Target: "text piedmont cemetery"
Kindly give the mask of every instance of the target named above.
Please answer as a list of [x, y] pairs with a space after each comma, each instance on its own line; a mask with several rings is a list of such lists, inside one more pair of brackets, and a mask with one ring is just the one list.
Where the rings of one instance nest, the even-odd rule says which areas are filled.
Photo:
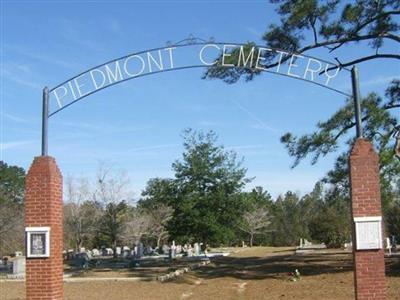
[[[197, 67], [210, 67], [217, 63], [216, 57], [221, 56], [218, 66], [229, 68], [235, 67], [244, 68], [251, 68], [257, 71], [265, 71], [308, 81], [324, 86], [329, 87], [340, 72], [341, 68], [331, 68], [335, 65], [318, 59], [297, 54], [290, 53], [280, 50], [261, 47], [247, 47], [243, 45], [211, 43], [200, 45], [191, 45], [197, 48], [193, 55], [193, 49], [187, 50], [185, 46], [174, 46], [149, 50], [126, 56], [120, 58], [98, 66], [80, 74], [73, 78], [54, 88], [50, 92], [50, 115], [82, 98], [107, 87], [133, 78], [167, 71]], [[270, 52], [276, 55], [272, 61], [267, 61], [266, 56]], [[237, 49], [236, 61], [232, 61], [234, 49]], [[266, 64], [273, 64], [272, 68], [265, 69]]]

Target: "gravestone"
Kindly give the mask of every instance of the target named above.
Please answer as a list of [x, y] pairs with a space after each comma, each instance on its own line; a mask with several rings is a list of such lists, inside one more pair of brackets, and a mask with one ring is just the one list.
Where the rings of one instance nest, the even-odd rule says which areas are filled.
[[187, 248], [187, 255], [188, 257], [192, 257], [193, 255], [193, 249], [190, 243]]
[[89, 264], [91, 257], [88, 253], [84, 252], [85, 253], [80, 253], [76, 254], [72, 260], [72, 265], [73, 265], [80, 268], [87, 269], [89, 266]]
[[303, 243], [303, 247], [308, 247], [312, 246], [312, 242], [310, 242], [306, 239], [304, 239]]
[[154, 253], [154, 249], [149, 245], [146, 247], [145, 247], [144, 251], [144, 255], [148, 256], [153, 254]]
[[121, 255], [121, 247], [116, 247], [116, 255], [119, 256]]
[[122, 257], [125, 258], [129, 257], [130, 255], [130, 248], [127, 246], [123, 246], [122, 249]]
[[17, 275], [18, 274], [25, 274], [26, 264], [26, 260], [24, 256], [19, 256], [15, 258], [13, 262], [13, 274]]
[[170, 248], [170, 259], [175, 259], [176, 255], [176, 247], [175, 242], [174, 240]]
[[138, 256], [139, 258], [143, 257], [144, 253], [144, 247], [142, 242], [141, 241], [138, 245]]
[[162, 253], [167, 254], [169, 253], [170, 247], [169, 246], [164, 244], [162, 247]]
[[391, 255], [392, 247], [392, 245], [389, 237], [387, 237], [386, 240], [386, 248], [389, 252], [389, 255]]
[[[7, 276], [5, 276], [9, 279], [21, 279], [25, 278], [26, 270], [26, 260], [24, 256], [18, 256], [17, 258], [16, 256], [12, 262], [11, 271], [12, 269], [12, 274], [7, 274]], [[0, 294], [1, 295], [1, 291]]]
[[194, 252], [195, 257], [196, 256], [200, 256], [200, 247], [199, 243], [195, 243], [194, 246], [194, 250], [193, 248]]

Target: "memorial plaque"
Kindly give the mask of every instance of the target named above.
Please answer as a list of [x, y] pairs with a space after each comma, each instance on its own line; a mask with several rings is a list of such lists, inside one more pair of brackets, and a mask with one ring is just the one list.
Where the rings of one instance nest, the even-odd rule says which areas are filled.
[[381, 222], [382, 218], [380, 217], [360, 217], [354, 218], [356, 235], [356, 249], [361, 250], [382, 249], [382, 231]]
[[45, 233], [31, 233], [30, 238], [30, 244], [31, 248], [30, 251], [32, 255], [45, 255], [45, 251], [46, 235]]
[[26, 234], [27, 244], [26, 242], [27, 250], [27, 258], [38, 257], [50, 257], [49, 237], [50, 239], [50, 227], [26, 227]]

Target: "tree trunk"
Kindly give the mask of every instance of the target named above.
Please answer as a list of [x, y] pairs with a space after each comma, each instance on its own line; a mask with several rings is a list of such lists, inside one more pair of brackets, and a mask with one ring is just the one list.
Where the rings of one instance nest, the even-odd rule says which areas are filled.
[[253, 245], [254, 234], [252, 232], [250, 235], [250, 247], [254, 246]]
[[78, 239], [77, 237], [75, 246], [76, 250], [76, 253], [80, 253], [80, 250], [82, 246], [82, 241], [79, 237]]
[[158, 235], [157, 242], [157, 248], [160, 249], [160, 244], [163, 234], [159, 234], [161, 235]]
[[117, 258], [116, 248], [117, 246], [117, 242], [115, 239], [112, 243], [113, 255], [114, 258]]

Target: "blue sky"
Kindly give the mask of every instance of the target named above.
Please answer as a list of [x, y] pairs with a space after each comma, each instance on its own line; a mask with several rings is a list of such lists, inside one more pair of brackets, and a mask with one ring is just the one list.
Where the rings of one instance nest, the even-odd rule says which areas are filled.
[[[280, 135], [288, 131], [298, 134], [310, 133], [318, 121], [328, 117], [345, 102], [345, 97], [316, 86], [284, 77], [264, 74], [251, 82], [241, 82], [231, 85], [215, 80], [201, 80], [204, 69], [193, 69], [149, 76], [128, 81], [97, 93], [73, 105], [50, 119], [49, 154], [55, 157], [65, 177], [69, 175], [94, 177], [99, 161], [107, 161], [117, 169], [125, 169], [130, 177], [133, 191], [137, 197], [150, 177], [172, 177], [171, 163], [180, 158], [183, 150], [181, 134], [182, 130], [189, 127], [200, 130], [214, 130], [219, 136], [220, 144], [244, 157], [244, 166], [249, 169], [247, 175], [255, 178], [247, 189], [259, 184], [275, 196], [289, 189], [303, 193], [310, 191], [315, 183], [331, 168], [336, 154], [329, 155], [313, 167], [305, 160], [298, 168], [290, 169], [292, 161], [279, 141]], [[278, 20], [273, 6], [265, 1], [139, 1], [1, 1], [1, 18], [1, 159], [10, 164], [28, 168], [34, 156], [40, 155], [41, 115], [41, 95], [43, 86], [52, 87], [85, 70], [114, 58], [138, 51], [165, 45], [167, 41], [177, 42], [191, 35], [206, 39], [213, 36], [217, 41], [232, 42], [261, 41], [261, 36], [269, 24]], [[360, 65], [361, 93], [365, 95], [372, 90], [382, 94], [389, 81], [400, 76], [400, 66], [397, 61], [381, 60]], [[334, 54], [318, 51], [311, 54], [331, 60], [337, 56], [344, 60], [355, 56], [362, 52], [371, 53], [370, 48], [352, 45]], [[342, 89], [350, 91], [350, 79], [340, 83]], [[385, 50], [394, 52], [394, 45], [387, 44]]]

